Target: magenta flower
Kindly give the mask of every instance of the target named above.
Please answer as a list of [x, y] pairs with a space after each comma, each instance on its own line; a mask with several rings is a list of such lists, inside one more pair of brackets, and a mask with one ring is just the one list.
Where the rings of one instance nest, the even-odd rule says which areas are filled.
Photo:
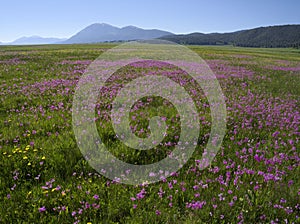
[[94, 195], [93, 198], [97, 200], [99, 199], [99, 196], [98, 195]]
[[43, 207], [41, 207], [37, 210], [41, 213], [42, 212], [44, 212], [46, 211], [46, 207], [44, 205]]
[[158, 193], [158, 194], [160, 198], [162, 198], [165, 192], [163, 190], [161, 186]]
[[194, 210], [198, 209], [202, 209], [203, 207], [206, 203], [206, 201], [195, 201], [197, 202], [192, 201], [194, 202], [188, 203], [186, 205], [187, 208], [192, 208]]
[[145, 197], [146, 192], [144, 188], [136, 195], [137, 200], [138, 199], [141, 199]]

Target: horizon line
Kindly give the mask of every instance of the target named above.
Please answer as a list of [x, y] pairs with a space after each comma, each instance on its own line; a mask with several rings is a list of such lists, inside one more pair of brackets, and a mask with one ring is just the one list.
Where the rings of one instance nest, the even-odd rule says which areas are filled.
[[185, 35], [195, 33], [201, 33], [205, 34], [218, 33], [222, 34], [227, 33], [231, 33], [245, 30], [249, 30], [259, 28], [272, 27], [281, 26], [296, 25], [300, 25], [300, 23], [287, 23], [281, 24], [263, 25], [257, 26], [228, 31], [210, 31], [206, 32], [196, 31], [192, 31], [180, 33], [173, 32], [171, 31], [158, 28], [143, 28], [133, 25], [129, 25], [123, 26], [121, 27], [104, 22], [96, 22], [89, 25], [88, 25], [68, 37], [64, 36], [44, 36], [37, 34], [27, 35], [21, 36], [13, 40], [9, 41], [4, 41], [0, 40], [1, 45], [2, 44], [8, 44], [13, 42], [19, 39], [24, 38], [38, 37], [39, 38], [49, 38], [66, 39], [66, 40], [70, 38], [74, 35], [86, 28], [92, 25], [96, 24], [100, 24], [107, 25], [121, 29], [127, 27], [134, 27], [146, 30], [159, 30], [169, 32], [175, 35]]

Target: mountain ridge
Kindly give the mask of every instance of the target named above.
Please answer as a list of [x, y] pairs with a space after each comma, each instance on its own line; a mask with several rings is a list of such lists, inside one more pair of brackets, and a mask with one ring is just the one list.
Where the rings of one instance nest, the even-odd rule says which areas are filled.
[[196, 45], [231, 45], [245, 47], [269, 47], [267, 48], [276, 47], [300, 47], [300, 25], [296, 24], [290, 24], [286, 25], [279, 25], [275, 26], [259, 27], [251, 29], [241, 30], [233, 32], [223, 33], [210, 33], [206, 34], [197, 32], [188, 34], [178, 34], [165, 36], [159, 39], [166, 40], [181, 44]]
[[95, 23], [90, 25], [78, 32], [74, 35], [65, 41], [60, 42], [64, 44], [83, 43], [93, 43], [102, 42], [119, 41], [142, 40], [149, 39], [153, 39], [168, 35], [173, 35], [173, 33], [161, 30], [155, 29], [143, 29], [132, 25], [119, 28], [105, 23]]
[[17, 39], [9, 43], [3, 43], [1, 44], [18, 45], [22, 45], [39, 44], [54, 44], [60, 41], [66, 40], [64, 39], [66, 38], [62, 38], [46, 37], [42, 37], [35, 35], [31, 36], [24, 36]]
[[10, 43], [0, 43], [0, 45], [52, 44], [61, 44], [84, 43], [95, 43], [106, 42], [125, 41], [151, 39], [158, 39], [167, 40], [181, 44], [196, 45], [231, 45], [245, 47], [293, 47], [300, 48], [300, 25], [298, 24], [279, 25], [263, 27], [260, 27], [224, 33], [203, 33], [197, 32], [186, 34], [174, 34], [170, 32], [157, 29], [144, 29], [130, 25], [119, 28], [106, 23], [93, 23], [78, 32], [69, 38], [59, 38], [49, 37], [45, 38], [39, 36], [21, 37]]

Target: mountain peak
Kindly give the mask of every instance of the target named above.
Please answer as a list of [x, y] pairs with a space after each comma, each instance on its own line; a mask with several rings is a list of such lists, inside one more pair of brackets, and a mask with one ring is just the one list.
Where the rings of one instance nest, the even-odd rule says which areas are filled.
[[120, 41], [141, 40], [152, 39], [161, 37], [167, 35], [171, 35], [172, 33], [160, 30], [148, 30], [133, 26], [132, 25], [121, 28], [116, 27], [109, 24], [103, 23], [94, 23], [80, 31], [76, 34], [67, 40], [63, 42], [68, 44], [75, 43], [91, 43], [115, 41]]
[[112, 26], [112, 25], [105, 23], [94, 23], [92, 24], [88, 26]]

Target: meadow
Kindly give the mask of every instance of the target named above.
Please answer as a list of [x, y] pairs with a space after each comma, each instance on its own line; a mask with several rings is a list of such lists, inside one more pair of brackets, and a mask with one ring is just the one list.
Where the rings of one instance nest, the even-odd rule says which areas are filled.
[[100, 54], [115, 46], [111, 44], [89, 44], [82, 45], [0, 46], [0, 53], [0, 195], [0, 223], [300, 223], [300, 217], [300, 109], [300, 49], [273, 49], [212, 46], [188, 46], [206, 61], [218, 79], [225, 96], [227, 111], [227, 131], [220, 150], [210, 166], [203, 170], [198, 170], [197, 165], [207, 142], [211, 123], [209, 104], [202, 92], [180, 69], [147, 62], [133, 64], [120, 69], [109, 82], [99, 97], [96, 109], [98, 133], [111, 152], [121, 160], [134, 164], [149, 164], [160, 160], [168, 155], [178, 143], [180, 119], [176, 110], [169, 101], [156, 97], [143, 97], [131, 110], [131, 128], [133, 133], [143, 139], [149, 135], [149, 118], [159, 116], [167, 123], [168, 131], [162, 142], [152, 150], [145, 151], [133, 150], [123, 145], [115, 135], [109, 116], [110, 106], [118, 90], [122, 88], [123, 84], [132, 80], [142, 73], [167, 74], [182, 86], [192, 95], [199, 114], [201, 129], [196, 149], [192, 157], [182, 169], [154, 184], [126, 185], [106, 178], [95, 171], [83, 157], [77, 145], [72, 126], [72, 102], [76, 84], [87, 68]]

